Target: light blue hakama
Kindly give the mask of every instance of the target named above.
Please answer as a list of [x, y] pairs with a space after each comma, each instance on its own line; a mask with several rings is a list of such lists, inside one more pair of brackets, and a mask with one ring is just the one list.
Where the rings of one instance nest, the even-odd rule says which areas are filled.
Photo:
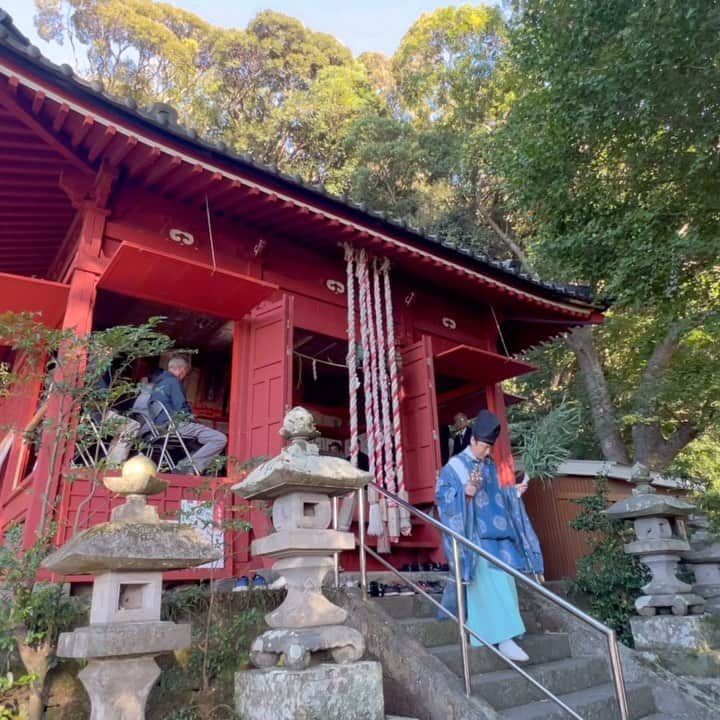
[[[517, 591], [514, 578], [502, 571], [494, 568], [484, 558], [478, 558], [475, 567], [474, 579], [466, 588], [466, 597], [469, 627], [490, 644], [496, 644], [525, 633], [525, 627], [519, 612]], [[471, 635], [471, 645], [477, 647], [483, 644]]]

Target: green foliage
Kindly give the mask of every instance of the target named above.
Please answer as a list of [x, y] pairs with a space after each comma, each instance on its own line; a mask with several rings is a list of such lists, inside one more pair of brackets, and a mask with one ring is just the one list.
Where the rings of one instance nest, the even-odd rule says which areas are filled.
[[[170, 620], [193, 620], [193, 644], [188, 657], [183, 659], [189, 671], [198, 675], [203, 674], [211, 682], [220, 679], [229, 680], [238, 669], [246, 664], [249, 658], [250, 643], [262, 630], [264, 625], [262, 601], [257, 591], [252, 592], [251, 605], [239, 609], [219, 598], [214, 587], [206, 585], [195, 585], [181, 588], [173, 592], [166, 592], [163, 597], [163, 618]], [[266, 592], [267, 609], [275, 606], [274, 596], [278, 593]]]
[[578, 562], [574, 590], [589, 595], [591, 614], [616, 631], [620, 640], [628, 645], [632, 645], [632, 636], [629, 625], [629, 619], [634, 613], [634, 602], [641, 593], [641, 587], [651, 579], [649, 573], [636, 558], [625, 553], [624, 544], [634, 539], [634, 532], [626, 523], [610, 519], [603, 512], [609, 506], [607, 478], [597, 477], [595, 494], [577, 501], [582, 509], [570, 526], [587, 534], [587, 540], [590, 546], [590, 553]]
[[488, 89], [497, 63], [503, 52], [505, 29], [503, 17], [499, 9], [483, 6], [464, 5], [444, 8], [422, 15], [406, 33], [393, 59], [393, 70], [397, 80], [398, 91], [407, 109], [418, 119], [427, 122], [484, 122], [489, 110], [490, 102]]
[[660, 2], [621, 0], [606, 2], [568, 0], [528, 4], [512, 34], [510, 56], [517, 96], [504, 125], [494, 136], [495, 165], [514, 208], [530, 217], [536, 236], [532, 253], [539, 266], [600, 287], [619, 305], [639, 308], [700, 298], [697, 278], [718, 262], [720, 221], [715, 200], [720, 174], [716, 159], [716, 138], [720, 101], [718, 63], [720, 48], [715, 30], [720, 20], [720, 7], [705, 0], [664, 0]]
[[22, 544], [22, 527], [13, 525], [6, 532], [3, 544], [0, 548], [0, 581], [3, 585], [4, 591], [0, 598], [0, 650], [7, 651], [16, 645], [15, 629], [21, 625], [24, 629], [24, 640], [30, 647], [42, 644], [54, 645], [60, 632], [69, 627], [83, 610], [77, 599], [69, 597], [63, 592], [62, 586], [56, 583], [37, 583], [36, 579], [40, 564], [52, 549], [52, 537], [54, 529], [50, 528], [46, 534], [39, 537], [33, 545], [23, 551]]
[[529, 477], [548, 481], [554, 478], [560, 465], [570, 456], [570, 449], [577, 434], [581, 415], [578, 407], [574, 404], [564, 401], [549, 412], [535, 419], [511, 423], [510, 432], [515, 444], [515, 450], [524, 471]]

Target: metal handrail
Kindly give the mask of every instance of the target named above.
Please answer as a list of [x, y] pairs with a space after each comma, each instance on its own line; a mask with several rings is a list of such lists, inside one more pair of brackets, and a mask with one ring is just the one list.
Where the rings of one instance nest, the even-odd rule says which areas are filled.
[[458, 599], [458, 618], [376, 553], [367, 547], [365, 539], [365, 494], [362, 488], [358, 490], [359, 553], [362, 597], [367, 601], [367, 562], [366, 557], [368, 553], [385, 567], [429, 599], [451, 619], [457, 623], [459, 631], [466, 693], [469, 698], [472, 692], [466, 633], [469, 633], [577, 720], [584, 720], [561, 700], [516, 664], [479, 636], [459, 618], [465, 618], [460, 565], [459, 543], [535, 591], [545, 598], [605, 635], [607, 639], [614, 687], [619, 707], [621, 720], [629, 720], [630, 716], [625, 689], [616, 632], [541, 585], [402, 499], [375, 484], [374, 490], [452, 539], [454, 572]]

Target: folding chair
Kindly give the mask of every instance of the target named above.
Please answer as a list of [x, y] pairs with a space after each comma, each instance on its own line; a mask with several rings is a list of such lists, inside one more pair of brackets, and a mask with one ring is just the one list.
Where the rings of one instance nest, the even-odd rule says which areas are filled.
[[[201, 475], [193, 461], [191, 451], [186, 440], [180, 435], [177, 423], [164, 404], [160, 401], [152, 401], [147, 408], [135, 407], [129, 415], [141, 422], [140, 436], [144, 439], [148, 447], [148, 456], [158, 465], [158, 470], [172, 472], [181, 464], [189, 465], [194, 475]], [[180, 456], [179, 460], [175, 459]]]
[[108, 457], [109, 449], [104, 439], [102, 428], [103, 423], [98, 410], [93, 411], [88, 409], [80, 417], [79, 425], [85, 431], [77, 434], [75, 443], [75, 454], [72, 464], [76, 467], [95, 467], [98, 461]]

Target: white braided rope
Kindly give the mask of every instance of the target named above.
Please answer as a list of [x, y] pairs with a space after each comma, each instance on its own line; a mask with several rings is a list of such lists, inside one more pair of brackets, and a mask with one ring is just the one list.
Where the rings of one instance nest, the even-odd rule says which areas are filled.
[[[382, 436], [384, 451], [384, 472], [386, 488], [393, 493], [397, 493], [395, 481], [393, 442], [393, 432], [388, 383], [388, 361], [386, 348], [381, 291], [381, 279], [378, 261], [376, 258], [373, 264], [373, 278], [374, 314], [378, 351], [378, 379], [380, 391], [380, 397]], [[395, 502], [388, 500], [387, 515], [388, 533], [391, 540], [396, 542], [399, 538], [400, 532], [400, 526], [398, 506]]]
[[[390, 373], [390, 378], [395, 458], [395, 474], [397, 493], [402, 499], [408, 501], [408, 497], [404, 482], [404, 460], [401, 424], [399, 372], [396, 348], [392, 298], [389, 274], [390, 268], [389, 260], [385, 260], [381, 269], [383, 274], [387, 340], [387, 350]], [[409, 512], [403, 508], [400, 508], [400, 531], [402, 535], [409, 535], [411, 531], [411, 520]]]
[[370, 381], [374, 423], [372, 428], [375, 464], [375, 480], [381, 487], [385, 487], [385, 479], [383, 473], [383, 449], [378, 374], [378, 354], [370, 278], [368, 263], [364, 263], [362, 270], [362, 282], [366, 307], [367, 331], [369, 343], [370, 365]]
[[347, 313], [348, 326], [347, 330], [348, 346], [347, 358], [349, 397], [350, 449], [350, 463], [357, 468], [359, 451], [358, 428], [357, 395], [360, 383], [357, 373], [356, 348], [355, 289], [354, 287], [355, 273], [354, 265], [355, 253], [353, 247], [346, 243], [345, 248], [346, 272]]
[[[367, 256], [365, 251], [361, 249], [356, 259], [356, 275], [358, 282], [358, 290], [361, 342], [363, 361], [363, 385], [369, 469], [374, 481], [376, 477], [375, 452], [375, 446], [373, 429], [374, 425], [374, 410], [372, 400], [372, 388], [370, 354], [370, 345], [368, 331], [367, 300], [367, 288], [364, 277], [366, 273]], [[380, 519], [380, 510], [376, 493], [374, 498], [368, 488], [368, 495], [369, 509], [367, 534], [377, 536], [382, 533], [382, 523]]]

